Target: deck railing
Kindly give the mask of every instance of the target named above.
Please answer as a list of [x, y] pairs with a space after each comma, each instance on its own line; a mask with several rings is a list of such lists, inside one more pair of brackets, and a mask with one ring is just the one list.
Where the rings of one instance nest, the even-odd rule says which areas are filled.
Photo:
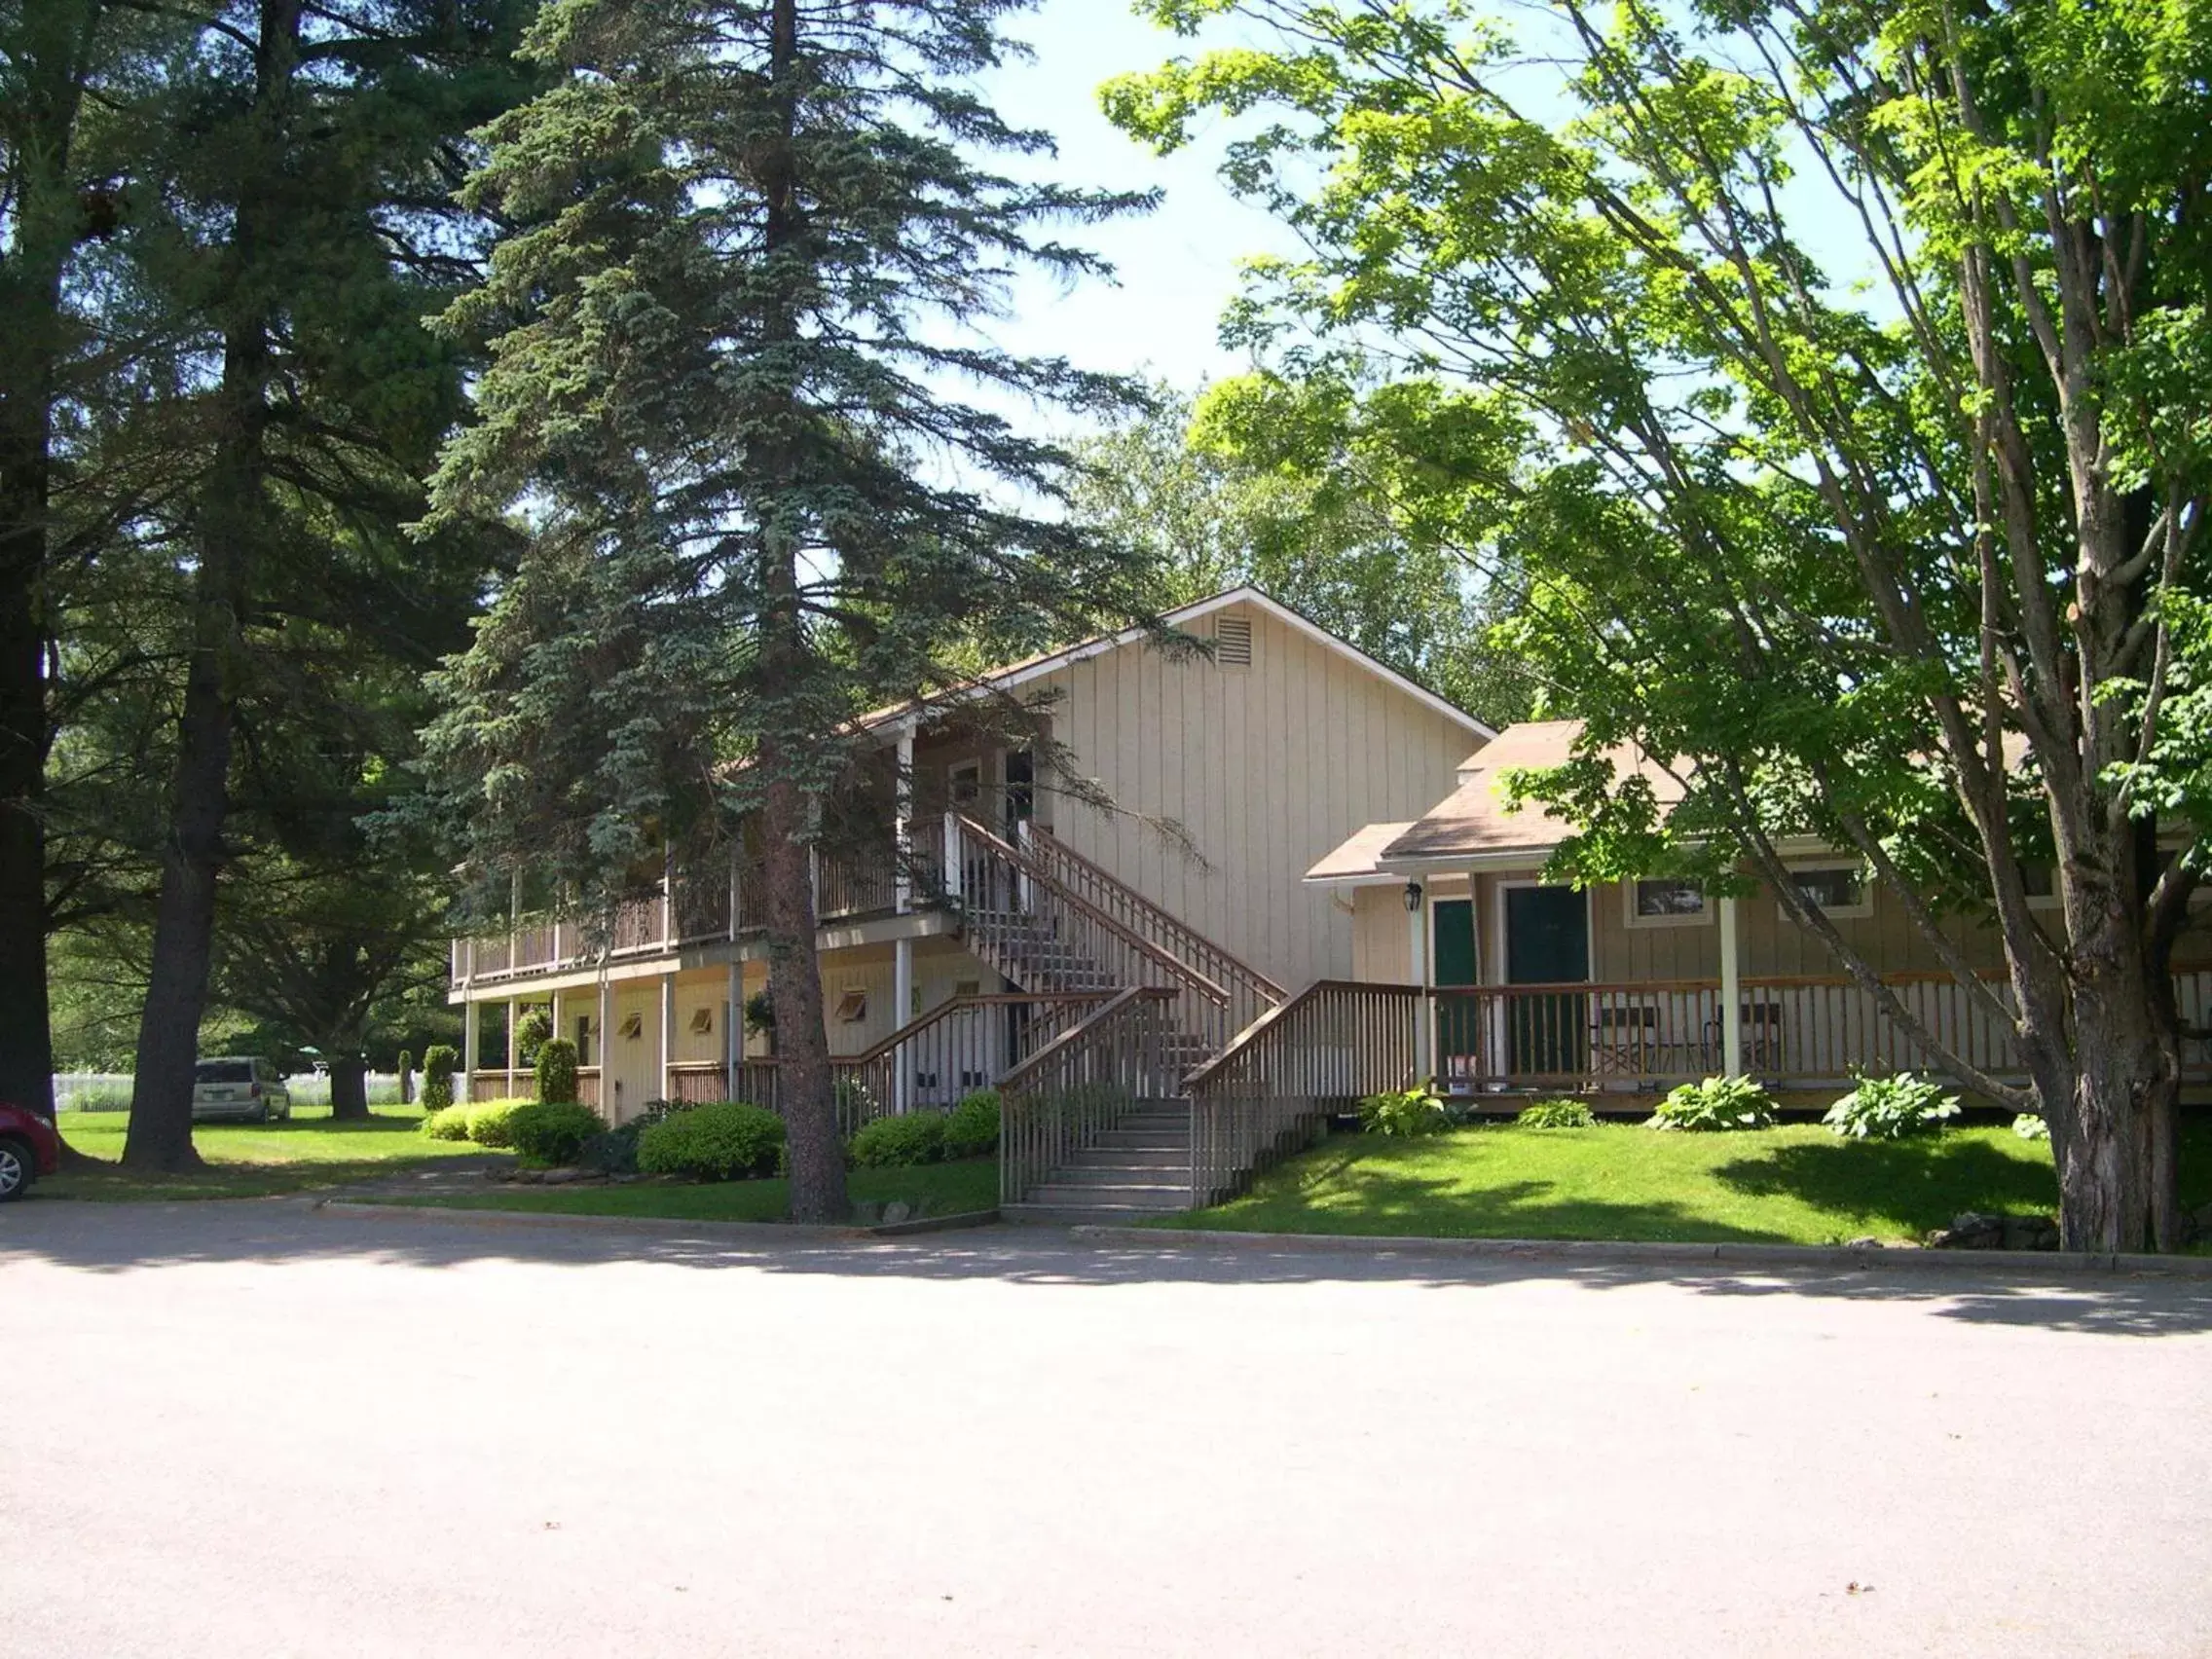
[[1192, 1202], [1195, 1208], [1226, 1198], [1273, 1159], [1304, 1144], [1329, 1116], [1350, 1110], [1366, 1095], [1406, 1088], [1422, 1076], [1420, 1034], [1426, 998], [1419, 987], [1323, 980], [1262, 1015], [1217, 1057], [1187, 1080], [1192, 1115]]
[[1017, 1202], [1052, 1171], [1148, 1101], [1171, 1097], [1177, 1092], [1179, 1068], [1170, 1062], [1167, 1051], [1169, 990], [1139, 986], [1121, 990], [1007, 1075], [999, 1083], [1002, 1105], [1001, 1201]]

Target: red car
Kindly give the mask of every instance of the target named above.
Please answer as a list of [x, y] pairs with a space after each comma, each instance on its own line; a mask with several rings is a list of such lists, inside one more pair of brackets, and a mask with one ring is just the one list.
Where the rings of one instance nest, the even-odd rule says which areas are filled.
[[34, 1113], [0, 1102], [0, 1204], [21, 1198], [37, 1177], [56, 1173], [60, 1162], [60, 1139], [52, 1122]]

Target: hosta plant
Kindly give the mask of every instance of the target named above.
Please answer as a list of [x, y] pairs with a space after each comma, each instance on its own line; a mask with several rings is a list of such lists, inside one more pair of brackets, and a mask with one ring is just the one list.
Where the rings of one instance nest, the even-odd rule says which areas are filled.
[[1937, 1130], [1960, 1111], [1958, 1099], [1925, 1077], [1904, 1073], [1892, 1076], [1858, 1075], [1855, 1088], [1834, 1102], [1823, 1119], [1827, 1128], [1840, 1137], [1860, 1139], [1898, 1139]]
[[1709, 1077], [1699, 1083], [1680, 1085], [1664, 1098], [1645, 1126], [1661, 1130], [1726, 1131], [1771, 1127], [1777, 1120], [1774, 1102], [1763, 1088], [1750, 1078], [1738, 1077]]
[[1415, 1137], [1442, 1132], [1453, 1125], [1445, 1101], [1431, 1088], [1418, 1086], [1407, 1090], [1382, 1092], [1364, 1098], [1359, 1106], [1362, 1128], [1370, 1133], [1393, 1137]]

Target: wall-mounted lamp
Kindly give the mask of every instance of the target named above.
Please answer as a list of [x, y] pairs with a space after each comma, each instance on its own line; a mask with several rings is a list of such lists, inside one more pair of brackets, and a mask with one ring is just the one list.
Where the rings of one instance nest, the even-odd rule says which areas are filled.
[[1417, 913], [1420, 910], [1423, 895], [1423, 889], [1418, 880], [1409, 879], [1403, 890], [1403, 900], [1406, 910], [1410, 913]]

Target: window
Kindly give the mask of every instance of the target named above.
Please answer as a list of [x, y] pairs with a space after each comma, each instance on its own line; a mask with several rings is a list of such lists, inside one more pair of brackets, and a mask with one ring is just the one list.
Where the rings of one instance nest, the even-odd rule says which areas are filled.
[[1676, 878], [1641, 878], [1627, 884], [1627, 925], [1633, 928], [1695, 925], [1707, 922], [1711, 910], [1705, 894], [1696, 882]]
[[2031, 908], [2058, 908], [2061, 903], [2055, 888], [2055, 873], [2053, 865], [2041, 862], [2022, 862], [2021, 868], [2023, 886]]
[[1253, 659], [1252, 623], [1248, 617], [1225, 616], [1217, 618], [1215, 630], [1216, 648], [1215, 659], [1218, 666], [1225, 668], [1249, 668]]
[[689, 1023], [689, 1029], [692, 1034], [706, 1035], [712, 1033], [714, 1027], [712, 1008], [703, 1006], [693, 1011]]
[[1872, 914], [1871, 894], [1862, 869], [1856, 864], [1794, 869], [1789, 876], [1800, 894], [1831, 918], [1866, 917]]
[[619, 1027], [619, 1034], [624, 1038], [630, 1040], [642, 1039], [643, 1032], [643, 1014], [633, 1013], [622, 1021]]
[[866, 989], [855, 988], [842, 991], [835, 1009], [835, 1016], [840, 1022], [855, 1023], [865, 1021], [867, 1014], [867, 993]]
[[979, 996], [981, 992], [981, 978], [967, 978], [954, 981], [953, 994], [955, 998], [968, 998]]
[[951, 803], [955, 808], [964, 810], [973, 807], [981, 795], [981, 766], [979, 761], [969, 761], [951, 767], [948, 772], [948, 793]]

